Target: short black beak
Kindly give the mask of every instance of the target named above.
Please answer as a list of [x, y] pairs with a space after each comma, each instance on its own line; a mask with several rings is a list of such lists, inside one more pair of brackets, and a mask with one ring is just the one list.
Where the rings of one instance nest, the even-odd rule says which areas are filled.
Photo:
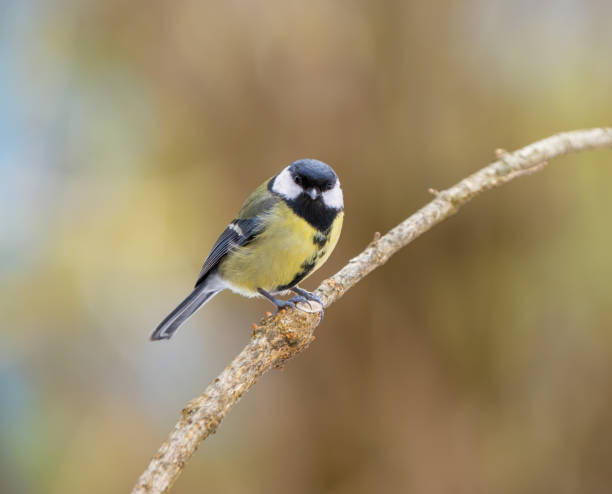
[[320, 191], [315, 187], [311, 187], [305, 191], [306, 193], [313, 201], [317, 199], [320, 195]]

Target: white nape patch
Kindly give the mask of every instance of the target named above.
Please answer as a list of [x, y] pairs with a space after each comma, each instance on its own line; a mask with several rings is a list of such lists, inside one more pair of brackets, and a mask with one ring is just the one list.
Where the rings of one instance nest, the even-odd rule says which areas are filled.
[[324, 204], [328, 207], [339, 210], [343, 209], [343, 194], [341, 189], [339, 180], [336, 180], [336, 183], [332, 189], [325, 191], [322, 195]]
[[287, 167], [281, 171], [274, 180], [272, 187], [272, 191], [279, 194], [287, 199], [295, 199], [303, 192], [303, 188], [296, 184], [289, 170], [289, 167]]

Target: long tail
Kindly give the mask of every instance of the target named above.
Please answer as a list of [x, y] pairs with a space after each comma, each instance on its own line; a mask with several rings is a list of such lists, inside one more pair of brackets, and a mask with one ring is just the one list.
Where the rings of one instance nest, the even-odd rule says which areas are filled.
[[220, 289], [212, 289], [204, 284], [196, 287], [157, 327], [150, 337], [152, 341], [164, 339], [170, 339], [178, 329], [193, 313], [215, 295], [221, 291]]

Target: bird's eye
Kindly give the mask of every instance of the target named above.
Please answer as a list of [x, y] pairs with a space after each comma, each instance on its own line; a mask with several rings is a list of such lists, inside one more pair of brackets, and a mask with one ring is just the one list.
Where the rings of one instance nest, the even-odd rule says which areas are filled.
[[294, 179], [296, 184], [302, 186], [303, 184], [303, 180], [301, 176], [297, 175]]

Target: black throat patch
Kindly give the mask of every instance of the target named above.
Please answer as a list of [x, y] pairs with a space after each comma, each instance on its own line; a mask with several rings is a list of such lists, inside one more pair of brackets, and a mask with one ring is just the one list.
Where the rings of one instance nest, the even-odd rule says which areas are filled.
[[272, 187], [273, 179], [268, 184], [268, 188], [270, 192], [279, 197], [298, 215], [319, 231], [327, 233], [340, 210], [333, 209], [326, 206], [321, 198], [314, 201], [305, 193], [300, 194], [296, 199], [290, 200], [272, 191]]

